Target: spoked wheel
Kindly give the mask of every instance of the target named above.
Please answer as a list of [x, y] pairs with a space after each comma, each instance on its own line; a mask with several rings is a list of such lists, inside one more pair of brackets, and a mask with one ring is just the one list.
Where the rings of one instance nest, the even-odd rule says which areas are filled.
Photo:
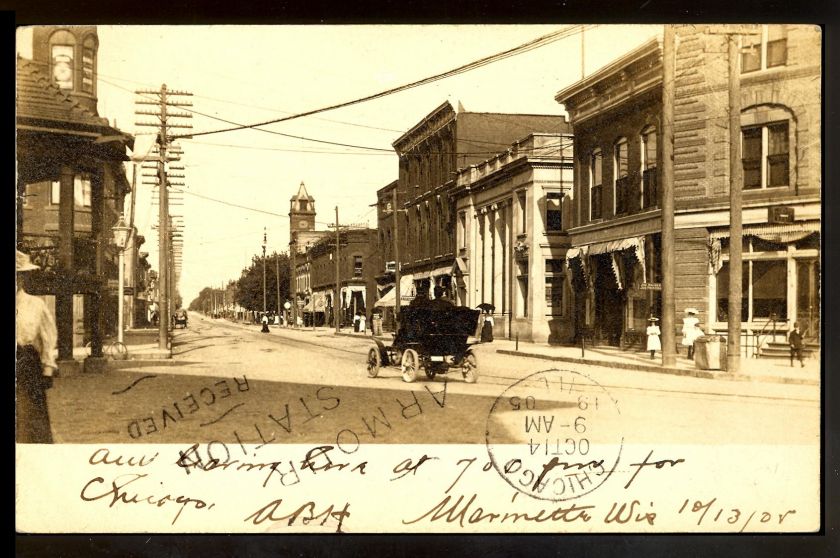
[[367, 359], [367, 372], [369, 377], [373, 378], [377, 377], [381, 367], [381, 356], [379, 351], [377, 347], [372, 347], [369, 351]]
[[425, 371], [426, 376], [429, 380], [433, 380], [436, 374], [437, 374], [437, 370], [430, 368], [426, 368]]
[[413, 349], [406, 349], [403, 353], [401, 362], [402, 376], [403, 380], [408, 383], [412, 383], [418, 379], [420, 365], [418, 353]]
[[478, 376], [478, 364], [476, 355], [472, 350], [468, 350], [465, 355], [462, 364], [462, 374], [466, 383], [476, 383]]

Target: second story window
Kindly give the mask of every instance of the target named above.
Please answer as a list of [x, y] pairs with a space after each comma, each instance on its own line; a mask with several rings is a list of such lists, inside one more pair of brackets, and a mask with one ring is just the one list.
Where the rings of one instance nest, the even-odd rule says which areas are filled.
[[613, 190], [614, 214], [617, 215], [626, 213], [628, 209], [628, 191], [629, 187], [628, 166], [628, 146], [626, 138], [620, 138], [614, 146], [614, 186]]
[[787, 63], [787, 32], [784, 25], [763, 25], [756, 34], [742, 36], [741, 63], [741, 73], [746, 73], [784, 65]]
[[546, 231], [562, 231], [562, 208], [563, 192], [548, 192], [546, 195]]
[[[91, 182], [90, 175], [76, 175], [74, 178], [74, 206], [78, 208], [81, 207], [87, 208], [91, 207]], [[50, 192], [50, 203], [56, 206], [60, 204], [60, 181], [52, 181]]]
[[467, 242], [466, 236], [467, 232], [466, 227], [466, 211], [460, 211], [458, 217], [458, 222], [459, 248], [466, 248]]
[[641, 138], [642, 171], [641, 190], [641, 209], [654, 207], [658, 204], [657, 183], [656, 179], [657, 157], [657, 142], [656, 129], [652, 127], [647, 127], [642, 131]]
[[602, 155], [600, 150], [596, 150], [591, 154], [590, 165], [590, 220], [600, 219], [602, 215]]
[[363, 256], [354, 256], [354, 277], [362, 277], [363, 273]]
[[788, 122], [780, 122], [757, 126], [742, 128], [742, 155], [744, 190], [787, 186], [789, 182], [789, 127]]
[[526, 211], [526, 191], [522, 191], [517, 193], [518, 207], [519, 229], [519, 234], [524, 234], [527, 232]]

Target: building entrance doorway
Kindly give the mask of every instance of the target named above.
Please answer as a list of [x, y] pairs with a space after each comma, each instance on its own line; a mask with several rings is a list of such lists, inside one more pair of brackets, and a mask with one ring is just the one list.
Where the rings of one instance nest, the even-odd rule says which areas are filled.
[[595, 309], [594, 324], [596, 335], [600, 342], [612, 346], [620, 346], [623, 327], [624, 297], [619, 289], [607, 258], [599, 257], [594, 287]]
[[819, 340], [820, 316], [820, 294], [819, 290], [820, 280], [820, 261], [816, 258], [796, 259], [797, 278], [796, 317], [804, 337], [813, 340]]

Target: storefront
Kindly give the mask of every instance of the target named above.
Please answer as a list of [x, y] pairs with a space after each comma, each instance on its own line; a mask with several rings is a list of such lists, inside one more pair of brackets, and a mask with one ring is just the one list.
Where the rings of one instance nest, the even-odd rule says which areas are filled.
[[570, 284], [575, 294], [574, 317], [577, 343], [584, 334], [596, 343], [629, 348], [642, 345], [648, 318], [653, 315], [658, 317], [661, 312], [661, 279], [659, 266], [656, 257], [660, 250], [660, 234], [653, 234], [580, 246], [569, 249], [566, 255], [566, 266], [571, 271]]
[[[742, 256], [742, 328], [748, 332], [771, 331], [784, 335], [797, 321], [805, 338], [819, 339], [820, 317], [820, 223], [815, 220], [783, 225], [756, 225], [743, 227]], [[718, 229], [709, 232], [709, 315], [713, 317], [713, 329], [725, 331], [727, 327], [729, 276], [729, 253], [730, 237], [728, 229]]]

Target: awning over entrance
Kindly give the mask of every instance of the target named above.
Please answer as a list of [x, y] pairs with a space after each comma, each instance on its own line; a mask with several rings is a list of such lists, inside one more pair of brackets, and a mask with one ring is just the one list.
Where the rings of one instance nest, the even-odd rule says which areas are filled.
[[350, 285], [352, 286], [342, 287], [341, 290], [343, 302], [343, 305], [346, 309], [351, 303], [352, 298], [352, 293], [361, 293], [363, 303], [366, 307], [366, 286], [362, 285]]
[[312, 312], [313, 310], [313, 299], [309, 298], [311, 299], [304, 305], [303, 310], [305, 312]]
[[[810, 221], [806, 222], [798, 222], [786, 224], [764, 224], [743, 226], [743, 236], [754, 236], [769, 242], [784, 243], [795, 242], [804, 238], [815, 232], [820, 232], [820, 221]], [[722, 230], [710, 232], [710, 240], [718, 240], [731, 237], [729, 228]]]
[[567, 266], [573, 258], [580, 258], [582, 271], [587, 282], [591, 282], [590, 271], [586, 259], [590, 256], [605, 254], [611, 254], [610, 264], [619, 289], [623, 288], [619, 266], [614, 253], [632, 249], [641, 267], [642, 277], [646, 277], [645, 262], [645, 236], [639, 236], [623, 239], [589, 244], [569, 249], [566, 254]]
[[324, 312], [325, 308], [325, 293], [321, 292], [315, 292], [312, 296], [314, 308], [314, 312]]
[[[400, 280], [401, 300], [401, 304], [410, 302], [414, 298], [416, 291], [413, 284], [414, 276], [410, 274], [401, 276]], [[374, 306], [379, 307], [395, 307], [396, 293], [394, 287], [375, 303]]]
[[469, 272], [465, 261], [461, 257], [457, 257], [450, 270], [450, 274], [454, 276], [459, 275], [467, 275]]
[[429, 274], [434, 278], [451, 274], [453, 266], [449, 265], [447, 266], [443, 266], [435, 269]]

